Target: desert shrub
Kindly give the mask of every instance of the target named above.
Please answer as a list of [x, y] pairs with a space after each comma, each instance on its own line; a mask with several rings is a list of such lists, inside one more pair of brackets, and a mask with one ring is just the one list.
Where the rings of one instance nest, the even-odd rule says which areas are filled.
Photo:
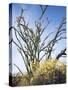
[[24, 75], [21, 77], [20, 83], [19, 81], [18, 86], [26, 86], [30, 85], [30, 76], [29, 78], [28, 74]]
[[25, 86], [30, 85], [30, 78], [28, 74], [22, 75], [19, 74], [17, 75], [18, 74], [12, 76], [12, 86]]
[[31, 79], [31, 84], [34, 85], [39, 85], [44, 84], [42, 85], [47, 84], [53, 84], [57, 83], [55, 84], [60, 83], [65, 83], [66, 81], [66, 65], [59, 61], [55, 60], [46, 60], [48, 61], [44, 61], [43, 63], [40, 63], [40, 67], [37, 69], [35, 74]]
[[66, 81], [66, 65], [61, 62], [57, 60], [45, 60], [47, 61], [43, 60], [45, 61], [41, 62], [38, 68], [35, 69], [37, 70], [32, 73], [34, 73], [33, 76], [29, 76], [28, 74], [21, 75], [23, 76], [17, 75], [12, 77], [12, 85], [15, 86], [21, 86], [36, 85], [41, 85], [50, 84], [54, 84], [65, 83]]
[[9, 85], [13, 86], [17, 86], [21, 79], [21, 75], [19, 73], [17, 74], [13, 74], [15, 75], [10, 74], [9, 77], [10, 82]]

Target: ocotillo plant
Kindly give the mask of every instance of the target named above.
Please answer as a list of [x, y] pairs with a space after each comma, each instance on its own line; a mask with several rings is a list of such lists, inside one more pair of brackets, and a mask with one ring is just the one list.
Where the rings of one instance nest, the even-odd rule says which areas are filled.
[[[35, 72], [37, 67], [38, 69], [39, 65], [39, 64], [42, 59], [43, 61], [44, 56], [46, 60], [50, 59], [51, 57], [51, 55], [54, 49], [54, 46], [63, 39], [66, 39], [66, 36], [64, 35], [66, 32], [66, 19], [67, 18], [63, 17], [58, 27], [55, 31], [56, 32], [52, 32], [47, 35], [46, 37], [46, 34], [44, 40], [41, 39], [41, 37], [48, 26], [51, 23], [47, 17], [47, 23], [43, 28], [42, 18], [44, 17], [44, 13], [45, 14], [48, 7], [49, 6], [45, 6], [45, 8], [42, 8], [44, 7], [40, 5], [39, 7], [41, 10], [41, 14], [39, 19], [37, 20], [39, 21], [35, 21], [35, 30], [32, 29], [34, 28], [30, 28], [28, 23], [27, 23], [25, 18], [23, 14], [24, 13], [24, 9], [21, 10], [21, 15], [17, 17], [16, 23], [17, 21], [17, 26], [12, 26], [9, 28], [9, 32], [12, 32], [13, 31], [15, 35], [17, 41], [16, 41], [12, 38], [10, 42], [9, 43], [9, 44], [14, 43], [17, 47], [18, 50], [21, 55], [25, 65], [27, 72], [29, 75], [33, 75]], [[58, 59], [62, 56], [66, 56], [66, 48], [65, 46], [64, 50], [63, 50], [59, 53], [57, 54], [56, 59]], [[47, 41], [52, 34], [55, 36], [47, 42]], [[43, 54], [40, 58], [40, 55], [43, 51]]]

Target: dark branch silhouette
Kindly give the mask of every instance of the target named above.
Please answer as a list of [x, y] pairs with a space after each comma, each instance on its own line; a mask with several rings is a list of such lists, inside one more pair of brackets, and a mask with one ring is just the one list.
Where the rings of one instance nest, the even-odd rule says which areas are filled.
[[43, 6], [41, 5], [40, 5], [41, 11], [42, 13], [39, 19], [41, 20], [47, 9], [48, 5], [46, 5], [46, 6], [43, 10]]
[[57, 56], [56, 58], [57, 60], [62, 56], [66, 56], [66, 48], [60, 52]]

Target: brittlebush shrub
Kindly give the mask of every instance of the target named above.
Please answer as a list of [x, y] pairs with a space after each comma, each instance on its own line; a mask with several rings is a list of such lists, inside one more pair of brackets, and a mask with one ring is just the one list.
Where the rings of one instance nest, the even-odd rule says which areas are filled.
[[36, 68], [36, 71], [32, 72], [34, 73], [33, 76], [29, 77], [29, 75], [28, 74], [24, 74], [23, 76], [16, 75], [16, 77], [13, 77], [13, 86], [21, 86], [36, 85], [41, 85], [50, 84], [54, 84], [65, 83], [66, 81], [66, 65], [61, 62], [57, 60], [49, 60], [45, 61], [44, 59], [44, 61], [40, 63], [39, 67]]
[[18, 86], [26, 86], [30, 85], [30, 79], [28, 75], [23, 75], [21, 78], [20, 83], [19, 81]]
[[16, 74], [12, 76], [10, 73], [9, 78], [11, 80], [10, 85], [13, 86], [17, 86], [21, 79], [21, 77], [19, 73]]
[[55, 84], [59, 83], [57, 84], [61, 83], [65, 83], [66, 81], [66, 65], [61, 62], [57, 60], [48, 60], [40, 63], [40, 67], [36, 70], [35, 74], [31, 79], [31, 84], [34, 85], [39, 85], [44, 84], [42, 85], [47, 84], [53, 84], [57, 83]]
[[19, 76], [17, 75], [13, 76], [12, 79], [12, 86], [26, 86], [30, 85], [30, 79], [28, 74], [22, 75], [19, 74]]

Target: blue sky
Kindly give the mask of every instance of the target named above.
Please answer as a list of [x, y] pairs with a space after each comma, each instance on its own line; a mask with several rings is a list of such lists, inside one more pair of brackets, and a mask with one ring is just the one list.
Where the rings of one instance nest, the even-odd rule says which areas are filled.
[[[29, 22], [29, 26], [35, 30], [35, 21], [38, 21], [39, 18], [41, 13], [41, 8], [40, 10], [39, 5], [24, 4], [12, 4], [12, 25], [15, 26], [16, 24], [16, 17], [20, 16], [21, 10], [23, 8], [27, 10], [24, 12], [24, 16], [27, 22]], [[42, 40], [45, 36], [46, 35], [51, 32], [56, 30], [56, 29], [60, 22], [62, 17], [66, 17], [66, 7], [62, 6], [51, 6], [49, 5], [47, 9], [45, 14], [44, 15], [42, 19], [44, 20], [43, 27], [46, 23], [46, 18], [48, 17], [51, 22], [45, 31], [42, 37]], [[13, 44], [12, 49], [12, 63], [14, 63], [19, 66], [22, 71], [25, 72], [26, 72], [26, 69], [23, 61], [18, 51], [17, 50], [16, 46]], [[59, 51], [64, 48], [66, 45], [66, 41], [61, 41], [56, 47], [55, 45], [56, 50], [53, 54], [53, 56], [57, 55], [57, 52], [61, 52]], [[12, 69], [13, 67], [12, 71], [13, 73], [17, 73], [18, 72], [17, 68], [13, 66]], [[45, 6], [44, 4], [43, 9]], [[13, 38], [15, 39], [14, 35]], [[63, 62], [65, 62], [64, 60]]]

